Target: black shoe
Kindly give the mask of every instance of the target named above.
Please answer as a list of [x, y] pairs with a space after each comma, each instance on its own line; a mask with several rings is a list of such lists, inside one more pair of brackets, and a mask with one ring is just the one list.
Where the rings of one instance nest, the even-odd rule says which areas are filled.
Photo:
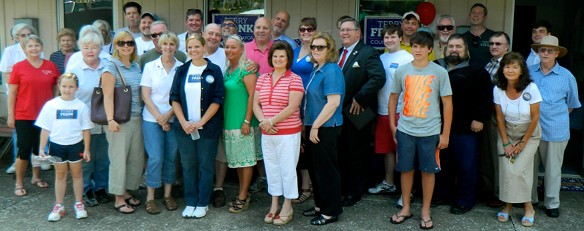
[[304, 211], [303, 214], [304, 216], [311, 217], [319, 216], [321, 215], [320, 211], [316, 211], [314, 207], [310, 209]]
[[545, 211], [547, 216], [549, 217], [556, 218], [560, 216], [560, 213], [558, 208], [554, 208], [556, 209], [546, 209]]
[[105, 189], [100, 189], [95, 192], [95, 196], [98, 202], [103, 204], [107, 203], [111, 201], [111, 197], [110, 196], [106, 191]]
[[324, 225], [338, 221], [338, 216], [332, 216], [331, 218], [327, 219], [322, 216], [324, 215], [319, 215], [318, 217], [314, 218], [310, 221], [311, 225]]
[[431, 206], [432, 208], [437, 207], [443, 205], [447, 204], [446, 203], [446, 201], [444, 200], [432, 200], [431, 202]]
[[83, 195], [84, 205], [87, 207], [93, 207], [99, 205], [99, 203], [96, 199], [93, 191], [91, 189]]
[[223, 190], [216, 190], [212, 192], [211, 199], [213, 206], [213, 207], [217, 208], [225, 206], [226, 202], [226, 198], [225, 194]]
[[497, 208], [501, 207], [505, 205], [505, 203], [497, 198], [498, 197], [494, 197], [492, 198], [487, 202], [487, 206], [493, 208]]
[[344, 207], [348, 207], [353, 206], [361, 200], [361, 197], [359, 196], [355, 196], [347, 195], [342, 201], [342, 206]]
[[460, 215], [465, 213], [471, 210], [473, 208], [469, 207], [460, 205], [453, 205], [451, 208], [450, 212], [453, 214]]

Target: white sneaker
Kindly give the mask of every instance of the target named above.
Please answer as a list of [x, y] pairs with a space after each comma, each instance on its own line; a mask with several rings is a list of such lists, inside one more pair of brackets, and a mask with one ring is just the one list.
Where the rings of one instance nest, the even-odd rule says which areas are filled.
[[208, 210], [208, 206], [203, 206], [205, 207], [196, 207], [196, 208], [193, 213], [193, 216], [198, 219], [203, 217], [207, 215], [206, 214]]
[[193, 214], [195, 210], [195, 207], [193, 206], [185, 206], [187, 207], [183, 210], [182, 215], [183, 218], [192, 218], [194, 217]]
[[86, 218], [88, 216], [87, 212], [84, 208], [84, 204], [82, 202], [78, 202], [74, 204], [74, 208], [77, 220], [78, 219]]
[[64, 217], [65, 211], [64, 207], [60, 204], [56, 204], [53, 209], [51, 213], [50, 213], [48, 217], [48, 221], [58, 221], [63, 215]]
[[388, 184], [384, 179], [382, 182], [378, 184], [374, 187], [373, 188], [369, 188], [368, 191], [371, 194], [390, 193], [395, 193], [396, 191], [396, 187], [397, 186]]
[[42, 165], [41, 166], [41, 170], [46, 171], [50, 170], [52, 169], [52, 165], [46, 164]]
[[[403, 198], [401, 195], [397, 201], [396, 201], [395, 205], [396, 207], [401, 209], [402, 207], [403, 209]], [[410, 197], [410, 203], [413, 202], [413, 195], [411, 192]]]
[[15, 163], [13, 163], [8, 169], [7, 167], [6, 173], [9, 174], [14, 174], [15, 172]]

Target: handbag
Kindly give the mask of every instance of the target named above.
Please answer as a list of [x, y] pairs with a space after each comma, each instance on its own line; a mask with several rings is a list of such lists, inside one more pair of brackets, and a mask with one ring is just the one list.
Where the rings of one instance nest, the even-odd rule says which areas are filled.
[[[131, 117], [131, 111], [132, 97], [131, 86], [126, 85], [126, 83], [119, 66], [112, 62], [116, 67], [121, 79], [122, 85], [114, 88], [114, 115], [113, 119], [119, 124], [125, 123], [129, 121]], [[98, 86], [94, 88], [91, 101], [91, 121], [97, 124], [102, 125], [107, 125], [108, 121], [105, 110], [103, 92], [101, 84], [101, 76], [100, 81]]]

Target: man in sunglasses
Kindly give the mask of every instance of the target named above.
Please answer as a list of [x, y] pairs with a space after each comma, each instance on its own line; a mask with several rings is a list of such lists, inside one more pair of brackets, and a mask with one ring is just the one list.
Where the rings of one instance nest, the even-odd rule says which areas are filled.
[[[540, 44], [543, 37], [549, 35], [551, 35], [552, 29], [552, 25], [548, 22], [543, 20], [539, 20], [534, 23], [531, 28], [532, 28], [532, 40], [533, 44]], [[539, 54], [538, 56], [538, 51], [531, 49], [526, 61], [528, 67], [540, 63]]]
[[135, 39], [136, 43], [136, 47], [137, 55], [139, 56], [143, 54], [154, 47], [154, 43], [152, 41], [151, 36], [150, 27], [153, 22], [158, 20], [158, 18], [155, 14], [148, 12], [144, 12], [146, 13], [142, 14], [142, 18], [140, 22], [140, 26], [141, 36]]
[[290, 16], [289, 13], [284, 10], [279, 10], [272, 19], [271, 21], [272, 25], [272, 41], [281, 40], [288, 42], [292, 47], [292, 49], [294, 49], [299, 46], [298, 45], [295, 41], [288, 37], [285, 33], [289, 25]]
[[[154, 44], [154, 49], [151, 49], [139, 57], [138, 62], [142, 70], [147, 62], [155, 60], [162, 55], [162, 50], [158, 43], [160, 36], [164, 33], [168, 31], [166, 23], [163, 21], [154, 21], [150, 26], [150, 34], [152, 41]], [[176, 59], [183, 63], [186, 61], [187, 57], [185, 53], [179, 50], [177, 50], [174, 55]]]
[[444, 58], [444, 53], [446, 46], [448, 40], [451, 35], [455, 33], [456, 30], [454, 17], [449, 15], [440, 15], [436, 20], [436, 38], [434, 41], [434, 50], [437, 52], [434, 52], [434, 58], [439, 59]]
[[222, 24], [221, 26], [222, 40], [220, 47], [224, 47], [224, 43], [230, 35], [238, 34], [238, 26], [236, 22], [232, 19], [225, 19]]
[[471, 7], [469, 15], [470, 26], [470, 30], [463, 34], [465, 38], [466, 42], [469, 46], [470, 56], [470, 64], [477, 65], [483, 67], [487, 64], [492, 57], [489, 50], [489, 45], [488, 43], [491, 36], [495, 32], [485, 27], [485, 22], [487, 17], [488, 11], [485, 5], [480, 3], [476, 3]]
[[182, 51], [183, 53], [187, 53], [186, 48], [186, 38], [191, 35], [195, 33], [202, 35], [203, 21], [203, 14], [201, 10], [199, 9], [188, 9], [186, 13], [186, 19], [185, 24], [187, 28], [187, 31], [178, 35], [177, 36], [179, 40], [180, 45], [178, 50]]
[[565, 47], [559, 46], [558, 38], [551, 35], [543, 37], [540, 44], [531, 44], [532, 49], [538, 52], [540, 63], [535, 65], [529, 66], [529, 73], [533, 81], [537, 85], [542, 97], [542, 101], [540, 104], [540, 122], [542, 133], [541, 140], [537, 151], [535, 154], [534, 177], [532, 192], [532, 203], [538, 203], [537, 189], [539, 164], [541, 163], [545, 166], [544, 185], [545, 198], [544, 203], [547, 216], [555, 218], [559, 216], [561, 177], [561, 172], [564, 154], [564, 151], [570, 138], [569, 113], [575, 108], [579, 108], [581, 105], [578, 98], [578, 90], [576, 80], [573, 74], [568, 70], [557, 63], [556, 59], [564, 56], [568, 51]]

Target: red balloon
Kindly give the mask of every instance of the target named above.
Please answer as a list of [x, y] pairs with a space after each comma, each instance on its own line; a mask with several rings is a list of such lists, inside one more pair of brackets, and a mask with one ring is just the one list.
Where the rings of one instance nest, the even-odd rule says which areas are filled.
[[428, 25], [432, 23], [436, 14], [436, 10], [433, 4], [429, 2], [422, 2], [417, 6], [416, 13], [419, 14], [420, 18], [420, 22], [424, 25]]

